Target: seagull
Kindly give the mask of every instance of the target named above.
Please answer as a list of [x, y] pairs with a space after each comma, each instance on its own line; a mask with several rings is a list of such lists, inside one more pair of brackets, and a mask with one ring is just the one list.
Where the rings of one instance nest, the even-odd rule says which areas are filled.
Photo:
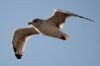
[[65, 40], [67, 40], [71, 37], [67, 34], [62, 32], [60, 29], [64, 27], [63, 26], [65, 22], [66, 19], [73, 16], [73, 17], [77, 17], [81, 18], [94, 22], [94, 21], [88, 18], [78, 15], [77, 14], [66, 11], [59, 9], [55, 9], [52, 15], [53, 16], [48, 17], [50, 18], [44, 19], [40, 19], [38, 18], [34, 19], [30, 22], [28, 22], [28, 26], [29, 25], [33, 26], [31, 27], [22, 28], [15, 30], [12, 40], [12, 43], [13, 49], [15, 53], [15, 55], [17, 59], [21, 59], [23, 55], [24, 50], [26, 43], [27, 37], [31, 36], [32, 35], [42, 34], [43, 35], [49, 36], [60, 39]]

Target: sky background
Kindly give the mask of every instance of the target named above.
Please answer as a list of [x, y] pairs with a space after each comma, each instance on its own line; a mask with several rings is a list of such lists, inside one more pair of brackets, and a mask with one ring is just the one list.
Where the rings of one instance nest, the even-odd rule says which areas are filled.
[[[100, 0], [0, 0], [0, 66], [100, 66]], [[19, 28], [27, 27], [27, 23], [31, 20], [35, 18], [41, 18], [45, 19], [49, 17], [47, 16], [50, 16], [55, 8], [60, 9], [62, 9], [68, 11], [73, 12], [82, 16], [87, 17], [91, 19], [95, 20], [95, 22], [91, 22], [83, 19], [73, 17], [68, 19], [65, 24], [64, 27], [64, 29], [62, 29], [63, 32], [69, 34], [71, 37], [71, 39], [67, 41], [68, 40], [64, 41], [59, 39], [57, 39], [50, 37], [40, 35], [32, 36], [31, 37], [28, 41], [27, 44], [24, 54], [21, 60], [17, 60], [14, 54], [11, 44], [12, 44], [11, 41], [13, 34], [14, 31]]]

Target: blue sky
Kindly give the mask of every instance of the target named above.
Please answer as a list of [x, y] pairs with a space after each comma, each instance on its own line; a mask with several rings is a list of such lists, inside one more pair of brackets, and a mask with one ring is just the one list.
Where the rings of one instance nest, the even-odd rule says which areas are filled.
[[[27, 65], [34, 66], [100, 66], [100, 0], [0, 0], [0, 28], [1, 26], [0, 31], [0, 65], [5, 66], [29, 66]], [[13, 50], [11, 46], [11, 41], [13, 33], [17, 28], [20, 28], [27, 27], [27, 22], [35, 18], [41, 18], [45, 19], [52, 14], [53, 10], [53, 9], [57, 8], [72, 12], [76, 13], [85, 17], [95, 20], [95, 22], [94, 23], [89, 21], [83, 20], [85, 19], [75, 18], [73, 17], [68, 19], [66, 22], [62, 31], [70, 35], [71, 37], [71, 39], [67, 41], [64, 41], [57, 39], [41, 35], [33, 36], [28, 40], [27, 45], [25, 50], [24, 55], [22, 58], [22, 60], [17, 60], [15, 56], [14, 55]]]

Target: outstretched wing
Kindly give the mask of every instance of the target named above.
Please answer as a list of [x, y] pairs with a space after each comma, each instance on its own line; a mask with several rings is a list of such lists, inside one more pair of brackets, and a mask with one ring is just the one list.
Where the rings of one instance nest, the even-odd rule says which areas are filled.
[[59, 9], [55, 9], [53, 15], [50, 17], [49, 17], [47, 21], [55, 24], [57, 28], [58, 26], [58, 28], [65, 22], [66, 18], [67, 18], [71, 16], [75, 16], [81, 18], [83, 18], [90, 21], [94, 21], [90, 19], [76, 14], [66, 11], [64, 11]]
[[25, 45], [26, 38], [31, 35], [35, 34], [39, 34], [38, 33], [33, 27], [29, 27], [27, 28], [17, 29], [14, 33], [12, 41], [13, 48], [15, 53], [15, 55], [17, 59], [21, 59], [21, 57], [23, 53]]

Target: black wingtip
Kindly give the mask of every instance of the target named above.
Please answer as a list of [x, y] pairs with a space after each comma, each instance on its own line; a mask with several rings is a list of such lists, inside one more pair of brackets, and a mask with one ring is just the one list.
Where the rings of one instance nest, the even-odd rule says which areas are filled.
[[95, 21], [85, 17], [78, 15], [74, 14], [71, 16], [74, 16], [82, 18], [88, 20], [92, 22], [96, 22]]
[[15, 54], [15, 55], [17, 59], [21, 59], [22, 57], [23, 56], [19, 54]]
[[16, 48], [13, 47], [14, 52], [16, 52]]

